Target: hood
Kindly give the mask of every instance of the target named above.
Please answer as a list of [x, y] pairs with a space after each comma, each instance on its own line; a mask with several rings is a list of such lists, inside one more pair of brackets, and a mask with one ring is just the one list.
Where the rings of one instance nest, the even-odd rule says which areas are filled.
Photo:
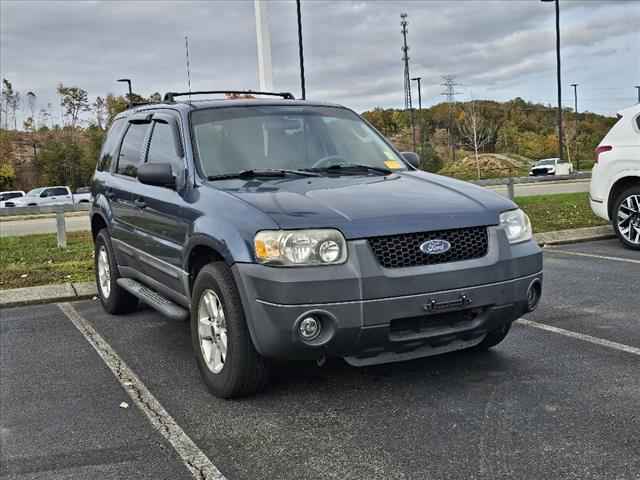
[[248, 203], [269, 216], [283, 229], [312, 228], [338, 228], [349, 239], [425, 231], [429, 231], [498, 224], [498, 215], [503, 211], [516, 208], [511, 201], [483, 188], [446, 177], [416, 171], [399, 173], [388, 176], [356, 176], [297, 178], [283, 178], [264, 180], [242, 180], [236, 179], [217, 182], [215, 186]]

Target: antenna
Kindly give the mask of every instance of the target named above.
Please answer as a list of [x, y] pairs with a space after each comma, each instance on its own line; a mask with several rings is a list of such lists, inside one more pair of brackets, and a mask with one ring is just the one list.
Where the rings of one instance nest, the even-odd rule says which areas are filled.
[[189, 99], [189, 103], [191, 103], [191, 85], [190, 68], [189, 47], [188, 36], [185, 36], [186, 61], [187, 80], [188, 84]]

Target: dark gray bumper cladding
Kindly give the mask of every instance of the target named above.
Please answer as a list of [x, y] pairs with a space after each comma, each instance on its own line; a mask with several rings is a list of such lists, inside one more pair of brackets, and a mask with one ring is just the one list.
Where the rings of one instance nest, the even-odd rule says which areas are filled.
[[[489, 228], [490, 246], [487, 256], [475, 260], [421, 267], [385, 269], [379, 265], [365, 240], [350, 242], [350, 256], [347, 264], [333, 267], [278, 268], [249, 264], [236, 264], [233, 269], [254, 343], [259, 352], [268, 357], [291, 358], [316, 358], [326, 355], [343, 357], [353, 365], [361, 365], [410, 359], [469, 347], [479, 343], [487, 332], [514, 321], [527, 311], [527, 292], [533, 281], [542, 281], [542, 253], [534, 241], [510, 247], [500, 228]], [[322, 321], [323, 335], [310, 344], [302, 341], [297, 334], [297, 326], [301, 319], [312, 314]]]

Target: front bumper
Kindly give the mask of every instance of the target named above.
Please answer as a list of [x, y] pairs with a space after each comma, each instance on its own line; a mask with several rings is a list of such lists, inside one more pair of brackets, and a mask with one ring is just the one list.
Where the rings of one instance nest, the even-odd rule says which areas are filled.
[[[500, 227], [489, 227], [489, 254], [479, 259], [429, 266], [389, 269], [380, 266], [366, 240], [349, 241], [349, 261], [343, 265], [328, 267], [280, 268], [251, 264], [235, 264], [233, 270], [254, 344], [261, 354], [268, 357], [293, 359], [318, 358], [322, 356], [340, 356], [355, 365], [362, 365], [404, 360], [470, 347], [482, 341], [487, 332], [511, 323], [528, 310], [527, 293], [533, 282], [542, 283], [542, 253], [534, 241], [511, 246]], [[310, 342], [303, 342], [297, 333], [299, 322], [311, 314], [322, 321], [322, 331], [319, 337]]]

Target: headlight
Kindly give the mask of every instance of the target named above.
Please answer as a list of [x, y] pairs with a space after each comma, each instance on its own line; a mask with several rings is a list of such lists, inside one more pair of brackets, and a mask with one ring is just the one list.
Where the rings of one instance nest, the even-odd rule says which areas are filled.
[[278, 266], [298, 266], [342, 264], [347, 260], [347, 248], [345, 239], [339, 231], [331, 229], [316, 230], [262, 231], [255, 234], [254, 245], [256, 258], [260, 263]]
[[500, 215], [500, 225], [504, 227], [509, 242], [513, 244], [523, 242], [532, 239], [532, 229], [529, 217], [521, 210], [518, 209], [504, 212]]

